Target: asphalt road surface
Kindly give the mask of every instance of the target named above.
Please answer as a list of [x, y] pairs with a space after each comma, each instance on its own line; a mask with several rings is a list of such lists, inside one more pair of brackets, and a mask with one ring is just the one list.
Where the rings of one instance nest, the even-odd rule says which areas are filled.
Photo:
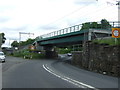
[[6, 57], [6, 62], [2, 64], [2, 84], [2, 88], [82, 88], [87, 89], [91, 88], [94, 90], [96, 90], [102, 88], [118, 88], [118, 78], [109, 76], [96, 73], [91, 72], [84, 70], [78, 68], [69, 64], [62, 62], [59, 60], [29, 60], [20, 58], [12, 57]]

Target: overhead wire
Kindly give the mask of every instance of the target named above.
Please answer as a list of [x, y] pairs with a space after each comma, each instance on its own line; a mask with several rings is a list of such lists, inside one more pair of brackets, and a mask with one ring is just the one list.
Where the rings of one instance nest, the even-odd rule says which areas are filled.
[[[106, 11], [107, 14], [108, 9], [113, 6], [107, 6], [105, 7], [104, 8], [104, 9], [96, 12], [96, 13], [91, 15], [89, 18], [93, 20], [94, 18], [94, 20], [98, 18], [98, 16], [96, 15], [101, 14], [99, 15], [104, 16], [104, 13], [102, 13]], [[111, 10], [111, 14], [116, 12], [115, 11], [115, 10]], [[102, 19], [104, 19], [103, 17]]]
[[[108, 10], [107, 9], [110, 7], [107, 7], [101, 11], [96, 11], [96, 13], [94, 14], [90, 14], [88, 19], [94, 20], [92, 19], [97, 19], [99, 17], [96, 15], [104, 16], [104, 12]], [[113, 11], [110, 13], [114, 12], [116, 11]]]
[[54, 21], [50, 23], [45, 25], [46, 26], [50, 25], [57, 22], [58, 21], [62, 20], [67, 17], [72, 15], [73, 14], [77, 12], [90, 6], [92, 4], [88, 4], [86, 5], [81, 7], [65, 15]]
[[[79, 11], [79, 12], [84, 9], [88, 7], [92, 4], [88, 4], [87, 5], [75, 10], [75, 11], [73, 11], [65, 15], [66, 15], [52, 22], [43, 26], [49, 26], [49, 25], [54, 25], [54, 22], [56, 24], [58, 22], [66, 18], [67, 19], [70, 16], [76, 13]], [[82, 17], [83, 16], [84, 17], [88, 16], [88, 15], [91, 16], [91, 17], [88, 18], [94, 18], [94, 17], [93, 17], [95, 14], [92, 13], [96, 12], [97, 14], [102, 12], [104, 11], [110, 7], [106, 6], [106, 7], [101, 8], [91, 12], [91, 11], [85, 12], [85, 13], [83, 13], [82, 14], [80, 13], [80, 16], [79, 17]], [[101, 3], [99, 6], [101, 6], [103, 3]], [[95, 18], [98, 18], [98, 17], [95, 17]], [[92, 16], [92, 15], [94, 15]], [[67, 17], [67, 18], [66, 18]]]
[[[92, 11], [89, 11], [79, 16], [83, 17], [82, 16], [84, 17], [89, 16], [96, 16], [96, 14], [99, 14], [104, 12], [105, 10], [106, 12], [109, 7], [108, 4], [107, 6], [96, 10], [91, 12]], [[89, 17], [90, 19], [95, 17]], [[96, 18], [98, 18], [97, 16]], [[113, 12], [113, 11], [112, 10], [112, 12]]]

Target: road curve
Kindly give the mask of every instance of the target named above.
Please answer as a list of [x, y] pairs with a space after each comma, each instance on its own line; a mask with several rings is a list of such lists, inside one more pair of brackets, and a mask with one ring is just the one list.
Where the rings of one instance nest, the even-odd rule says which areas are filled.
[[109, 76], [96, 73], [84, 70], [71, 65], [63, 62], [55, 61], [57, 62], [52, 63], [50, 67], [51, 69], [63, 75], [63, 76], [67, 76], [72, 79], [82, 83], [85, 84], [86, 84], [87, 87], [90, 88], [88, 87], [99, 88], [118, 88], [118, 78]]
[[92, 88], [96, 90], [98, 89], [96, 88], [117, 88], [118, 86], [118, 79], [114, 77], [107, 76], [95, 73], [94, 73], [77, 68], [71, 65], [67, 64], [66, 63], [53, 60], [24, 60], [20, 58], [16, 58], [10, 57], [6, 59], [6, 63], [4, 64], [3, 65], [3, 75], [2, 73], [3, 79], [3, 83], [2, 83], [3, 88]]
[[[8, 57], [5, 64], [3, 64], [3, 75], [2, 73], [3, 78], [3, 82], [2, 84], [3, 88], [79, 88], [74, 85], [57, 77], [46, 71], [43, 67], [44, 64], [49, 64], [54, 62], [54, 60], [20, 60], [20, 58], [13, 58], [9, 57], [9, 59]], [[8, 67], [7, 65], [9, 65], [9, 69]], [[7, 70], [6, 68], [7, 66]]]

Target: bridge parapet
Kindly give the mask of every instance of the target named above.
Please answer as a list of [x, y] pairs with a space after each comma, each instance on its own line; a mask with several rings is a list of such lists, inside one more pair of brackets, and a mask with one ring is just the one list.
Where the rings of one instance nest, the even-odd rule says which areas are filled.
[[40, 37], [45, 38], [56, 36], [65, 34], [73, 32], [80, 31], [82, 24], [78, 24], [80, 25], [76, 25], [71, 27], [66, 28], [56, 31], [46, 34], [40, 36]]
[[[76, 25], [66, 28], [56, 31], [54, 31], [50, 33], [39, 36], [36, 38], [36, 41], [41, 39], [48, 38], [61, 35], [74, 32], [80, 31], [82, 27], [82, 24], [77, 24], [79, 25]], [[111, 26], [112, 27], [116, 27], [120, 26], [119, 23], [120, 25], [120, 21], [111, 21], [113, 22], [109, 22]], [[97, 31], [102, 32], [105, 30], [101, 29], [102, 27], [101, 25], [101, 28], [97, 29], [94, 28], [94, 32], [96, 31], [99, 32]], [[100, 23], [99, 21], [98, 23]], [[111, 28], [110, 29], [111, 31]], [[106, 30], [105, 31], [106, 33]], [[107, 33], [108, 33], [108, 32], [107, 31]]]

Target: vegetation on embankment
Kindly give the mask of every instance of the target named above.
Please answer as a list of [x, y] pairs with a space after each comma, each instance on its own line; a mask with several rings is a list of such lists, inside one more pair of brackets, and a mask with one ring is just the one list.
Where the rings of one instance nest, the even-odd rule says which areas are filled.
[[106, 38], [102, 39], [97, 39], [92, 41], [99, 44], [103, 44], [114, 45], [120, 45], [120, 38], [115, 38], [117, 39], [113, 38]]
[[13, 41], [11, 45], [13, 47], [17, 47], [22, 46], [23, 47], [27, 45], [31, 44], [36, 40], [34, 39], [29, 38], [28, 40], [24, 41], [19, 41], [21, 42], [15, 41]]
[[82, 23], [82, 27], [81, 30], [92, 29], [105, 29], [109, 30], [112, 26], [110, 24], [106, 19], [103, 19], [99, 22], [101, 23], [95, 22], [90, 22]]
[[29, 50], [23, 50], [21, 51], [15, 52], [14, 51], [13, 56], [17, 57], [21, 57], [27, 59], [40, 59], [44, 58], [44, 54], [43, 53], [33, 52]]
[[72, 49], [68, 48], [59, 48], [58, 51], [59, 54], [64, 54], [69, 53], [73, 50]]

